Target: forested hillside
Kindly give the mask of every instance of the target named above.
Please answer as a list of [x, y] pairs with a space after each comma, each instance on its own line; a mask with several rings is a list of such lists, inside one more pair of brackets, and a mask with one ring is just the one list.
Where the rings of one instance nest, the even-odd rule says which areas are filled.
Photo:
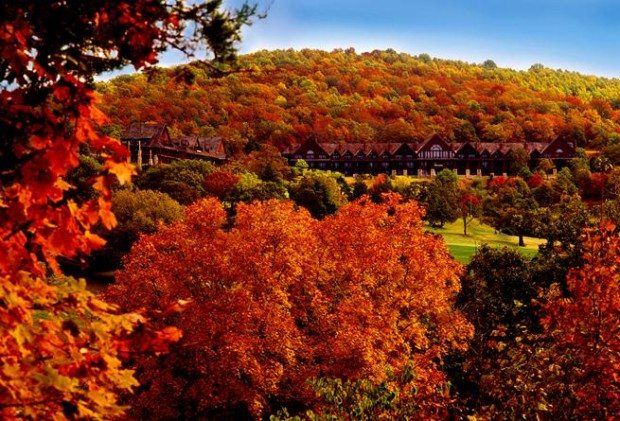
[[111, 133], [117, 134], [131, 121], [155, 121], [168, 123], [176, 134], [222, 135], [239, 148], [255, 142], [284, 146], [315, 135], [320, 140], [349, 142], [418, 140], [436, 131], [450, 140], [513, 141], [548, 141], [558, 134], [566, 134], [574, 138], [578, 145], [598, 148], [620, 139], [620, 80], [586, 76], [573, 72], [552, 70], [535, 64], [528, 72], [497, 68], [491, 60], [479, 65], [430, 58], [427, 54], [412, 56], [389, 50], [358, 54], [353, 49], [328, 52], [313, 50], [263, 51], [240, 57], [241, 71], [217, 77], [205, 66], [191, 65], [169, 69], [156, 69], [148, 74], [123, 76], [99, 85], [104, 110], [112, 119]]

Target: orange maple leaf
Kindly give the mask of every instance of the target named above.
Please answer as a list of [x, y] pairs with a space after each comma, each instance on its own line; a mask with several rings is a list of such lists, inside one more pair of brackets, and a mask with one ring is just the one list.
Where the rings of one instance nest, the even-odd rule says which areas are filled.
[[118, 180], [121, 185], [131, 182], [131, 177], [136, 174], [135, 168], [131, 164], [124, 162], [120, 163], [111, 161], [109, 161], [105, 164], [108, 171], [116, 176]]

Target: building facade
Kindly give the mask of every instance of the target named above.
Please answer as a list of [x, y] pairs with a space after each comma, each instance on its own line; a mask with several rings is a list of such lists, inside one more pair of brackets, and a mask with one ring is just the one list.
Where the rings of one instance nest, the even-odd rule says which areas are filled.
[[210, 138], [194, 136], [187, 136], [176, 138], [171, 138], [167, 125], [155, 123], [132, 123], [125, 131], [121, 137], [121, 142], [130, 150], [130, 161], [134, 163], [139, 167], [167, 163], [179, 159], [201, 159], [216, 162], [224, 162], [228, 158], [223, 139], [219, 137]]
[[530, 168], [535, 168], [541, 159], [550, 159], [559, 170], [576, 156], [575, 145], [561, 136], [548, 143], [487, 143], [479, 142], [449, 143], [438, 134], [433, 134], [423, 141], [416, 143], [353, 143], [343, 144], [320, 142], [310, 140], [282, 152], [292, 166], [300, 159], [306, 160], [310, 168], [338, 171], [347, 175], [358, 174], [377, 174], [381, 173], [426, 176], [433, 175], [443, 169], [455, 170], [461, 175], [485, 175], [510, 173], [511, 162], [513, 153], [521, 148], [528, 156]]

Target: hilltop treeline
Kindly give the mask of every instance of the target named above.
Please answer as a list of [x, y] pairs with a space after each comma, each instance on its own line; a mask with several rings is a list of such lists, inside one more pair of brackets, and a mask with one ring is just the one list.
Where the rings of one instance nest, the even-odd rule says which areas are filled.
[[389, 50], [358, 54], [352, 49], [328, 52], [313, 50], [263, 51], [240, 57], [241, 71], [218, 77], [206, 66], [197, 63], [169, 69], [155, 69], [146, 74], [125, 75], [98, 85], [103, 109], [112, 119], [109, 131], [118, 135], [124, 126], [134, 121], [155, 121], [168, 123], [177, 134], [223, 135], [238, 149], [258, 143], [286, 146], [312, 136], [322, 140], [349, 142], [384, 141], [416, 141], [436, 131], [450, 140], [511, 141], [549, 141], [559, 134], [570, 136], [579, 146], [600, 148], [620, 141], [620, 80], [586, 76], [573, 72], [549, 69], [536, 63], [527, 72], [498, 68], [490, 60], [480, 65], [431, 58], [425, 54], [414, 56]]

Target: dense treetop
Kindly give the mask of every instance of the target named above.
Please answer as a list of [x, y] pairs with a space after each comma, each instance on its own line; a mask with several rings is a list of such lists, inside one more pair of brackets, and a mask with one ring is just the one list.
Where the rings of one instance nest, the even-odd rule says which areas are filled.
[[383, 195], [384, 203], [377, 204], [365, 197], [342, 207], [336, 214], [317, 220], [290, 202], [272, 200], [239, 205], [232, 224], [220, 202], [210, 197], [187, 207], [185, 219], [139, 240], [107, 296], [124, 309], [159, 309], [163, 303], [192, 300], [192, 309], [172, 317], [169, 321], [182, 329], [186, 340], [168, 357], [147, 356], [139, 361], [142, 384], [148, 385], [131, 400], [135, 418], [239, 419], [258, 418], [281, 407], [311, 407], [313, 399], [307, 381], [322, 376], [383, 381], [389, 366], [400, 376], [412, 369], [414, 381], [402, 390], [402, 398], [415, 406], [418, 419], [444, 417], [450, 398], [442, 361], [449, 351], [464, 350], [472, 328], [452, 305], [460, 288], [458, 277], [460, 269], [439, 238], [423, 232], [422, 211], [414, 201], [402, 203], [399, 195]]
[[287, 145], [314, 136], [321, 140], [352, 142], [363, 141], [404, 141], [419, 140], [436, 131], [452, 140], [511, 141], [549, 141], [559, 134], [569, 135], [581, 146], [597, 147], [616, 142], [620, 137], [620, 80], [602, 78], [535, 65], [526, 72], [431, 58], [427, 55], [412, 56], [389, 50], [358, 54], [352, 49], [328, 52], [313, 50], [260, 51], [240, 58], [241, 70], [218, 77], [198, 62], [182, 67], [155, 70], [145, 74], [126, 75], [99, 85], [104, 111], [112, 118], [111, 133], [120, 134], [123, 126], [135, 121], [158, 121], [170, 124], [175, 134], [223, 135], [240, 148], [248, 143], [267, 142], [278, 146]]

